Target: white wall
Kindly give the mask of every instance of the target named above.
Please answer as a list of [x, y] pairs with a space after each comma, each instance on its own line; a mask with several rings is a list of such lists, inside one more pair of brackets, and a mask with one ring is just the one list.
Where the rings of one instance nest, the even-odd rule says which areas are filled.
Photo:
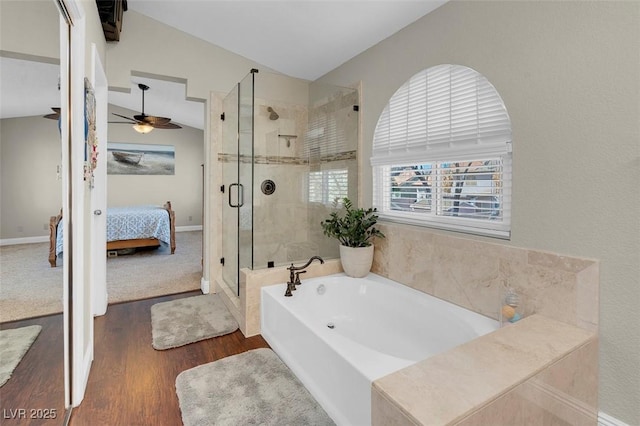
[[640, 304], [640, 200], [638, 189], [640, 178], [640, 2], [473, 2], [453, 1], [445, 5], [324, 76], [319, 82], [349, 86], [362, 81], [363, 149], [361, 155], [363, 200], [370, 205], [372, 197], [370, 159], [372, 137], [380, 113], [397, 88], [416, 72], [433, 65], [451, 63], [468, 66], [485, 75], [503, 97], [512, 120], [514, 160], [512, 238], [511, 245], [599, 259], [601, 263], [600, 410], [630, 424], [640, 424], [640, 325], [636, 313]]

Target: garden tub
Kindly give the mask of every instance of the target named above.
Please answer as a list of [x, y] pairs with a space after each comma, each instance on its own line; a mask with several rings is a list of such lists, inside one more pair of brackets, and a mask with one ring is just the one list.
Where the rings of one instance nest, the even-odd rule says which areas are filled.
[[369, 425], [371, 421], [371, 383], [379, 378], [497, 329], [500, 325], [494, 320], [374, 274], [370, 274], [364, 278], [351, 278], [342, 273], [304, 280], [291, 297], [284, 297], [286, 284], [263, 287], [261, 301], [261, 334], [279, 356], [289, 367], [338, 425]]

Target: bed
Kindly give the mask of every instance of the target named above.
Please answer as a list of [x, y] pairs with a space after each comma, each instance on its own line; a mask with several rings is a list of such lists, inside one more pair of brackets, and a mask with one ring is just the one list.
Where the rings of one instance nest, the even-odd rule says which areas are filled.
[[[164, 243], [168, 244], [171, 250], [171, 254], [174, 254], [176, 245], [175, 240], [175, 213], [171, 207], [171, 202], [167, 201], [163, 206], [143, 206], [115, 207], [107, 209], [107, 251], [146, 247], [156, 247]], [[51, 267], [55, 267], [57, 258], [62, 252], [62, 212], [58, 215], [50, 217], [50, 239], [49, 262]]]

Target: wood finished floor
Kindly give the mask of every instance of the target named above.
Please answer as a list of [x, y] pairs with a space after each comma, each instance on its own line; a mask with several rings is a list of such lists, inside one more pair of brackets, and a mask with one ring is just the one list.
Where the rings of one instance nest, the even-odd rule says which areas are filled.
[[[64, 395], [63, 336], [62, 332], [63, 320], [62, 315], [58, 314], [17, 321], [2, 323], [0, 329], [12, 329], [36, 324], [42, 326], [42, 330], [9, 379], [0, 389], [0, 422], [3, 426], [26, 425], [62, 425], [65, 413]], [[33, 418], [45, 412], [36, 410], [48, 410], [47, 414], [55, 413], [54, 419], [43, 419]]]
[[[175, 390], [175, 379], [179, 373], [190, 368], [249, 350], [269, 346], [260, 335], [246, 339], [239, 330], [231, 334], [164, 351], [155, 351], [151, 345], [151, 328], [150, 307], [156, 303], [199, 294], [199, 291], [113, 305], [109, 306], [107, 315], [95, 318], [95, 354], [84, 400], [79, 407], [74, 408], [70, 422], [71, 426], [118, 425], [162, 425], [173, 426], [182, 424], [181, 415]], [[43, 403], [52, 404], [43, 391], [37, 399], [26, 391], [10, 401], [4, 401], [4, 392], [8, 384], [1, 389], [3, 398], [2, 407], [43, 407]], [[30, 365], [22, 362], [10, 380], [20, 381], [20, 386], [37, 389], [37, 384], [31, 383], [36, 377], [25, 377], [19, 380], [18, 369], [31, 371]], [[35, 424], [60, 425], [62, 416], [56, 422]], [[61, 366], [62, 346], [60, 342], [59, 349]], [[62, 341], [62, 331], [60, 326], [58, 336]], [[29, 424], [7, 422], [7, 426], [15, 424]], [[63, 400], [63, 389], [58, 393]], [[34, 364], [42, 372], [42, 366]], [[62, 372], [58, 381], [62, 384]], [[47, 352], [46, 347], [39, 350]]]

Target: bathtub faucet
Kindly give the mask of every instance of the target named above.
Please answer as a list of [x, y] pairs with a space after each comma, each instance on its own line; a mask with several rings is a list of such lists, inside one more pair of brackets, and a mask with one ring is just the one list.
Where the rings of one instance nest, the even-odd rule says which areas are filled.
[[305, 265], [296, 267], [292, 263], [290, 267], [286, 268], [290, 271], [290, 277], [287, 283], [287, 289], [284, 296], [288, 297], [292, 296], [292, 291], [296, 290], [295, 286], [301, 284], [299, 275], [307, 272], [305, 269], [315, 260], [319, 260], [321, 264], [324, 264], [324, 260], [319, 256], [312, 256], [309, 260]]

